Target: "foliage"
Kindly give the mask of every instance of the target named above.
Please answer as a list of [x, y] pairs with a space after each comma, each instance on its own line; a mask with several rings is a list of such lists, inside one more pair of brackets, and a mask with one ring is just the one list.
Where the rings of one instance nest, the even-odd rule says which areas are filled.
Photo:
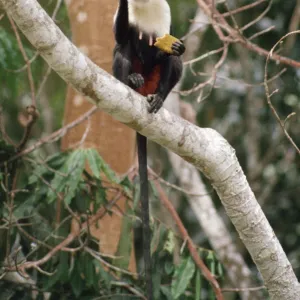
[[[23, 160], [22, 177], [26, 178], [14, 196], [10, 195], [6, 201], [1, 198], [5, 205], [1, 207], [2, 225], [6, 228], [12, 228], [7, 232], [1, 232], [2, 237], [6, 236], [6, 242], [1, 245], [1, 252], [12, 244], [10, 255], [13, 263], [9, 266], [19, 265], [20, 270], [24, 261], [37, 261], [65, 239], [74, 226], [78, 225], [82, 232], [68, 247], [79, 251], [69, 252], [62, 249], [54, 255], [44, 264], [40, 266], [43, 272], [29, 269], [27, 274], [34, 280], [35, 284], [8, 283], [4, 280], [0, 280], [0, 299], [29, 299], [33, 289], [37, 290], [40, 298], [44, 292], [51, 292], [51, 299], [98, 299], [97, 297], [113, 295], [117, 299], [118, 295], [123, 295], [121, 299], [136, 299], [135, 293], [143, 294], [144, 288], [143, 276], [139, 277], [129, 274], [125, 274], [117, 270], [127, 269], [130, 251], [124, 247], [132, 231], [132, 227], [137, 219], [132, 208], [132, 196], [135, 190], [135, 185], [130, 183], [127, 177], [119, 179], [94, 149], [79, 149], [64, 153], [58, 153], [42, 161], [30, 159]], [[195, 293], [201, 293], [200, 283], [201, 276], [187, 250], [182, 251], [180, 264], [174, 266], [173, 261], [174, 242], [177, 238], [172, 231], [156, 219], [153, 224], [152, 254], [153, 258], [155, 299], [195, 299]], [[115, 259], [106, 257], [98, 252], [98, 244], [91, 235], [89, 225], [86, 231], [82, 228], [84, 223], [90, 219], [92, 215], [110, 206], [106, 196], [107, 191], [116, 188], [128, 198], [127, 206], [130, 212], [123, 218], [128, 223], [123, 228], [118, 252]], [[2, 256], [2, 276], [8, 265]], [[90, 175], [85, 170], [86, 164], [91, 169]], [[116, 258], [126, 256], [122, 263]], [[19, 248], [17, 256], [14, 257], [15, 248]], [[58, 204], [61, 200], [61, 211], [58, 212]], [[6, 172], [2, 169], [2, 176], [7, 176]], [[6, 188], [5, 181], [1, 180], [2, 185]], [[2, 142], [2, 154], [5, 149]], [[220, 272], [216, 276], [224, 276]], [[12, 201], [14, 208], [10, 209]], [[204, 257], [206, 252], [200, 252]], [[114, 266], [120, 268], [115, 271]], [[107, 262], [105, 266], [101, 261]], [[105, 178], [100, 175], [105, 173]]]

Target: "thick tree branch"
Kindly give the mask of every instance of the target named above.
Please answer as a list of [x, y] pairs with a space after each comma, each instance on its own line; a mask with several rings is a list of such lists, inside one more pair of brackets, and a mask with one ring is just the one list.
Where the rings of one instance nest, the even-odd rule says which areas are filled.
[[91, 101], [118, 120], [138, 131], [150, 139], [171, 150], [196, 166], [209, 179], [216, 190], [228, 214], [261, 273], [272, 299], [297, 299], [300, 293], [300, 286], [288, 260], [281, 246], [253, 194], [233, 150], [227, 142], [215, 130], [199, 128], [163, 109], [155, 115], [147, 113], [147, 104], [143, 98], [96, 66], [77, 49], [64, 35], [40, 6], [36, 0], [0, 0], [7, 13], [12, 17], [20, 29], [48, 63], [64, 80], [71, 84], [79, 91], [89, 97]]

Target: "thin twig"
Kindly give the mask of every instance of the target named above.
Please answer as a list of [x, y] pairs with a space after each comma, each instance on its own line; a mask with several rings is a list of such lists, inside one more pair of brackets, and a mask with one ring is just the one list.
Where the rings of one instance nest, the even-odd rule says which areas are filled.
[[207, 52], [204, 54], [198, 57], [185, 62], [182, 64], [187, 65], [192, 64], [200, 61], [212, 55], [217, 54], [224, 50], [224, 47], [221, 47], [221, 48]]
[[223, 287], [222, 292], [233, 292], [248, 291], [256, 291], [266, 289], [266, 287], [264, 286], [259, 286], [257, 287], [240, 288], [224, 288]]
[[35, 106], [31, 105], [26, 108], [27, 114], [28, 115], [27, 122], [25, 126], [25, 130], [24, 131], [23, 136], [18, 146], [16, 147], [17, 151], [17, 152], [21, 152], [25, 146], [30, 136], [32, 128], [34, 124], [37, 120], [39, 116], [39, 114]]
[[97, 252], [93, 250], [88, 247], [84, 247], [84, 251], [86, 251], [88, 253], [97, 260], [98, 260], [105, 265], [111, 269], [116, 271], [122, 273], [133, 276], [137, 277], [140, 275], [137, 273], [131, 272], [124, 269], [119, 268], [113, 265], [108, 263], [108, 262], [101, 258], [101, 257]]
[[[52, 14], [52, 18], [54, 22], [56, 21], [55, 19], [62, 2], [62, 0], [58, 0], [55, 7], [53, 12]], [[5, 69], [5, 70], [9, 72], [18, 73], [23, 71], [27, 68], [27, 64], [26, 64], [20, 68], [15, 70]], [[39, 54], [37, 51], [30, 60], [29, 58], [29, 63], [32, 64], [36, 59], [39, 55]], [[4, 15], [4, 14], [0, 16], [0, 21]]]
[[247, 24], [241, 28], [241, 31], [244, 31], [260, 21], [269, 11], [270, 10], [273, 3], [273, 0], [269, 0], [269, 3], [265, 10], [256, 18], [252, 21]]
[[223, 17], [227, 17], [232, 15], [237, 14], [250, 9], [255, 7], [261, 4], [262, 3], [266, 2], [268, 0], [260, 0], [258, 1], [257, 1], [248, 5], [243, 6], [239, 8], [229, 11], [231, 12], [223, 13], [222, 15]]
[[[200, 7], [203, 11], [208, 17], [220, 40], [224, 42], [237, 42], [246, 48], [258, 54], [258, 55], [268, 57], [269, 51], [266, 50], [251, 42], [241, 35], [239, 31], [236, 30], [230, 26], [221, 13], [214, 9], [214, 19], [212, 19], [212, 8], [203, 0], [197, 0]], [[296, 68], [300, 68], [300, 62], [294, 60], [274, 53], [270, 59]], [[255, 19], [256, 23], [260, 17], [261, 18], [264, 13], [269, 9], [270, 3], [267, 8], [259, 17]], [[221, 30], [221, 28], [227, 32], [228, 36], [225, 37]], [[241, 29], [244, 30], [248, 28], [248, 24]], [[253, 25], [253, 22], [250, 24]]]
[[112, 281], [111, 284], [117, 286], [123, 287], [127, 289], [134, 294], [140, 297], [145, 300], [147, 300], [147, 298], [137, 290], [128, 284], [128, 283], [116, 281]]
[[[295, 7], [294, 12], [291, 18], [290, 24], [288, 30], [290, 32], [292, 32], [298, 29], [299, 28], [300, 20], [300, 0], [297, 0], [296, 6]], [[292, 49], [294, 45], [296, 40], [296, 36], [294, 35], [292, 35], [288, 37], [285, 43], [285, 53], [287, 53]]]
[[203, 197], [208, 195], [212, 193], [214, 191], [212, 190], [211, 192], [203, 194], [198, 194], [189, 192], [189, 191], [179, 187], [180, 186], [178, 186], [167, 181], [162, 178], [157, 174], [150, 168], [148, 166], [148, 171], [153, 178], [150, 178], [150, 180], [157, 180], [161, 182], [161, 183], [178, 191], [185, 194], [190, 196]]
[[[53, 142], [59, 139], [63, 136], [71, 129], [77, 126], [87, 119], [99, 109], [95, 106], [90, 109], [90, 110], [83, 114], [79, 117], [65, 126], [49, 135], [43, 138], [42, 138], [34, 144], [26, 149], [25, 149], [16, 155], [10, 158], [7, 162], [10, 162], [15, 160], [22, 156], [26, 155], [30, 153], [40, 147], [44, 144]], [[1, 167], [4, 163], [4, 162], [0, 164]]]
[[268, 27], [268, 28], [254, 34], [250, 37], [248, 39], [249, 41], [254, 39], [262, 35], [271, 31], [275, 29], [275, 26], [272, 26]]
[[31, 64], [29, 60], [25, 50], [22, 43], [21, 38], [19, 34], [18, 30], [12, 18], [8, 15], [8, 18], [15, 34], [19, 48], [21, 52], [25, 62], [27, 66], [27, 71], [29, 83], [31, 91], [31, 95], [32, 105], [36, 107], [36, 102], [35, 91], [34, 82], [31, 69]]
[[62, 0], [57, 0], [57, 2], [52, 14], [51, 18], [52, 18], [55, 23], [56, 20], [55, 19], [59, 9], [62, 3]]
[[267, 82], [267, 78], [268, 74], [267, 75], [269, 61], [272, 56], [275, 49], [281, 42], [289, 36], [291, 35], [298, 34], [300, 33], [300, 29], [289, 33], [285, 35], [273, 46], [268, 55], [267, 58], [265, 66], [264, 83], [266, 93], [267, 101], [267, 102], [284, 133], [287, 138], [296, 150], [300, 156], [300, 150], [299, 148], [291, 137], [287, 131], [285, 127], [285, 122], [282, 121], [271, 101], [271, 96], [272, 98], [273, 93], [270, 94], [269, 87]]

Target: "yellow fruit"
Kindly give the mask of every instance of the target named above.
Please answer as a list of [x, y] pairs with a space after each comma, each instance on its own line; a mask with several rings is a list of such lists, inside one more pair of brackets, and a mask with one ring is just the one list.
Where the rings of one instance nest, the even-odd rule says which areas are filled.
[[166, 34], [162, 37], [157, 38], [155, 43], [154, 46], [155, 46], [161, 50], [167, 53], [172, 54], [173, 52], [171, 46], [172, 48], [173, 43], [177, 41], [179, 42], [179, 40], [173, 36], [168, 34]]

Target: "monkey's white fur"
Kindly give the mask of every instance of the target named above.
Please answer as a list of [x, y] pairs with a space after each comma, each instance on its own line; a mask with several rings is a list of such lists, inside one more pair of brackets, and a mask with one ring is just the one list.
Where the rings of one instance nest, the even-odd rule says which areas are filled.
[[166, 0], [128, 0], [129, 24], [136, 26], [138, 30], [151, 36], [154, 35], [160, 37], [170, 32], [171, 18], [171, 14], [169, 5]]

